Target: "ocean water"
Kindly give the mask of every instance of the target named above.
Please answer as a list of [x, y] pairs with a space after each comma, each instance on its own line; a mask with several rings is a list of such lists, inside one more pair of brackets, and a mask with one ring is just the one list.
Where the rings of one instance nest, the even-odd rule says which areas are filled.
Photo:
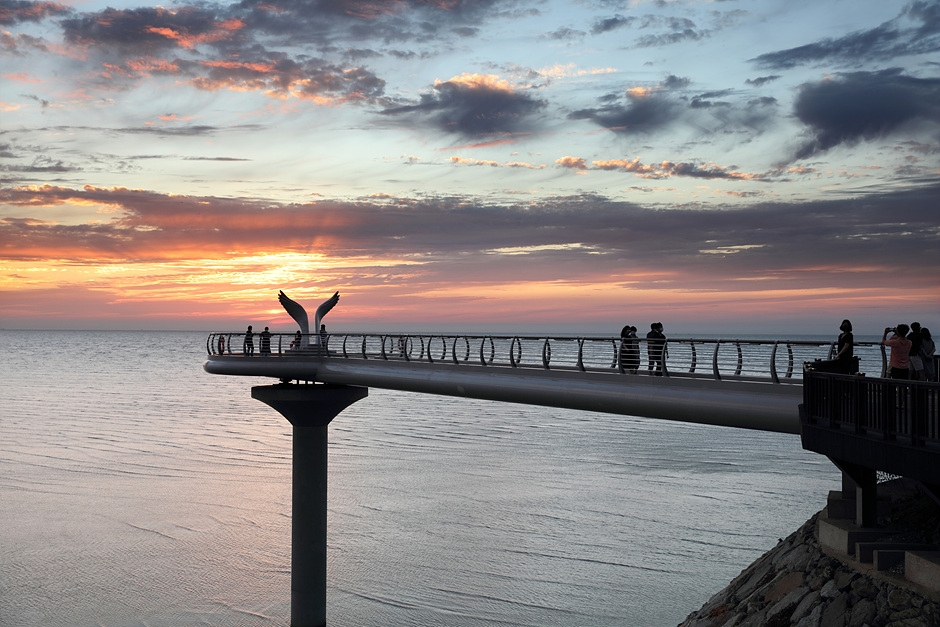
[[[838, 472], [825, 458], [802, 450], [796, 436], [373, 389], [333, 421], [329, 433], [328, 623], [332, 626], [674, 626], [749, 564], [824, 506], [827, 491], [841, 486]], [[3, 401], [0, 405], [0, 626], [287, 626], [290, 612], [291, 427], [281, 416], [250, 396], [250, 388], [272, 380], [208, 375], [203, 370], [206, 333], [0, 331]]]

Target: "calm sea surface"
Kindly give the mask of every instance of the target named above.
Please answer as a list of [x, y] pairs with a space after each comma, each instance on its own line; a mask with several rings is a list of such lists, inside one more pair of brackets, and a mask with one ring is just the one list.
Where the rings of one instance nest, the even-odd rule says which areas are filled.
[[[839, 474], [823, 457], [802, 451], [797, 437], [618, 416], [374, 390], [330, 424], [329, 479], [328, 621], [331, 626], [674, 626], [755, 559], [823, 506], [827, 490], [839, 488]], [[290, 612], [291, 426], [271, 408], [250, 398], [250, 387], [272, 381], [205, 374], [205, 332], [49, 332], [0, 331], [3, 400], [0, 404], [0, 626], [287, 626]]]

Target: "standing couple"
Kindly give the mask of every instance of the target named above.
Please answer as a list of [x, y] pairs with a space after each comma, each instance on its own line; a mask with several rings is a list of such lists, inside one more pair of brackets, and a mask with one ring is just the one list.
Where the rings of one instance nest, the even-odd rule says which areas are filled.
[[[664, 360], [667, 354], [666, 349], [666, 337], [663, 333], [663, 325], [660, 321], [650, 325], [651, 330], [647, 335], [647, 349], [649, 364], [648, 369], [652, 375], [661, 376], [665, 373]], [[640, 363], [640, 352], [636, 326], [626, 325], [621, 332], [620, 363], [621, 371], [637, 374]]]

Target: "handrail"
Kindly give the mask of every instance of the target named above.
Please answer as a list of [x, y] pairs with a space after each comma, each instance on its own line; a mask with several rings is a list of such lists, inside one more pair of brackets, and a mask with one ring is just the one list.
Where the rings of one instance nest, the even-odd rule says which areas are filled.
[[[309, 334], [296, 343], [294, 334], [271, 333], [271, 346], [275, 351], [262, 354], [257, 349], [251, 359], [312, 359], [379, 360], [385, 362], [418, 362], [439, 366], [528, 368], [589, 373], [601, 372], [626, 376], [648, 376], [656, 373], [641, 367], [636, 373], [624, 367], [620, 337], [486, 335], [387, 333]], [[778, 384], [799, 384], [803, 373], [794, 367], [796, 363], [825, 359], [831, 351], [831, 340], [669, 338], [664, 346], [661, 375], [720, 380], [763, 381]], [[217, 332], [209, 335], [205, 347], [210, 358], [244, 358], [244, 333]], [[855, 342], [855, 352], [860, 358], [862, 371], [874, 376], [887, 371], [887, 361], [883, 346], [876, 342]], [[700, 350], [712, 351], [711, 369], [700, 368]], [[635, 338], [641, 359], [650, 355], [641, 345], [650, 341], [646, 338]], [[781, 346], [787, 348], [785, 375], [782, 371]], [[721, 350], [723, 345], [734, 345], [733, 354]], [[470, 357], [477, 352], [478, 359]]]
[[934, 382], [872, 378], [817, 371], [811, 364], [806, 364], [804, 370], [804, 420], [829, 428], [884, 440], [899, 440], [903, 437], [910, 446], [923, 446], [929, 442], [940, 448], [940, 386]]

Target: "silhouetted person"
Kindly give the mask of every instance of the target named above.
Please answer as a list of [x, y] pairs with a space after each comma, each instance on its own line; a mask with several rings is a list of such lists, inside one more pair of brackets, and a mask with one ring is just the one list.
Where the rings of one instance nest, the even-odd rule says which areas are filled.
[[253, 326], [249, 325], [245, 334], [244, 342], [243, 351], [246, 356], [252, 356], [254, 353], [254, 347], [252, 327]]
[[837, 340], [837, 352], [835, 356], [836, 366], [836, 371], [843, 374], [853, 374], [854, 369], [854, 338], [852, 325], [850, 321], [846, 318], [839, 327], [841, 332]]
[[924, 364], [926, 380], [931, 381], [936, 381], [936, 371], [934, 362], [935, 348], [935, 344], [928, 328], [922, 328], [921, 333], [922, 341], [920, 354]]
[[[885, 328], [881, 344], [891, 347], [888, 368], [888, 378], [897, 379], [905, 380], [909, 379], [909, 363], [910, 347], [911, 341], [906, 338], [909, 328], [907, 324], [900, 324], [894, 329], [890, 328]], [[889, 332], [895, 332], [889, 340], [887, 337]]]
[[268, 327], [266, 326], [263, 331], [259, 334], [260, 338], [260, 355], [270, 355], [271, 351], [271, 334]]
[[910, 326], [910, 332], [906, 338], [911, 341], [911, 345], [909, 353], [909, 362], [910, 378], [914, 380], [922, 380], [925, 378], [924, 365], [920, 354], [922, 343], [922, 330], [919, 322], [912, 322]]
[[647, 348], [649, 363], [649, 371], [656, 376], [662, 376], [664, 367], [664, 363], [666, 338], [663, 332], [663, 326], [661, 322], [651, 323], [651, 330], [647, 335]]
[[620, 354], [621, 368], [625, 371], [635, 375], [638, 370], [640, 362], [640, 355], [638, 341], [636, 333], [637, 328], [627, 324], [621, 331], [621, 341]]
[[290, 347], [291, 349], [298, 350], [301, 348], [302, 336], [301, 332], [302, 331], [298, 330], [295, 335], [294, 340], [291, 342]]
[[220, 334], [218, 338], [218, 342], [217, 344], [218, 350], [218, 354], [222, 355], [225, 351], [225, 338], [224, 336]]

